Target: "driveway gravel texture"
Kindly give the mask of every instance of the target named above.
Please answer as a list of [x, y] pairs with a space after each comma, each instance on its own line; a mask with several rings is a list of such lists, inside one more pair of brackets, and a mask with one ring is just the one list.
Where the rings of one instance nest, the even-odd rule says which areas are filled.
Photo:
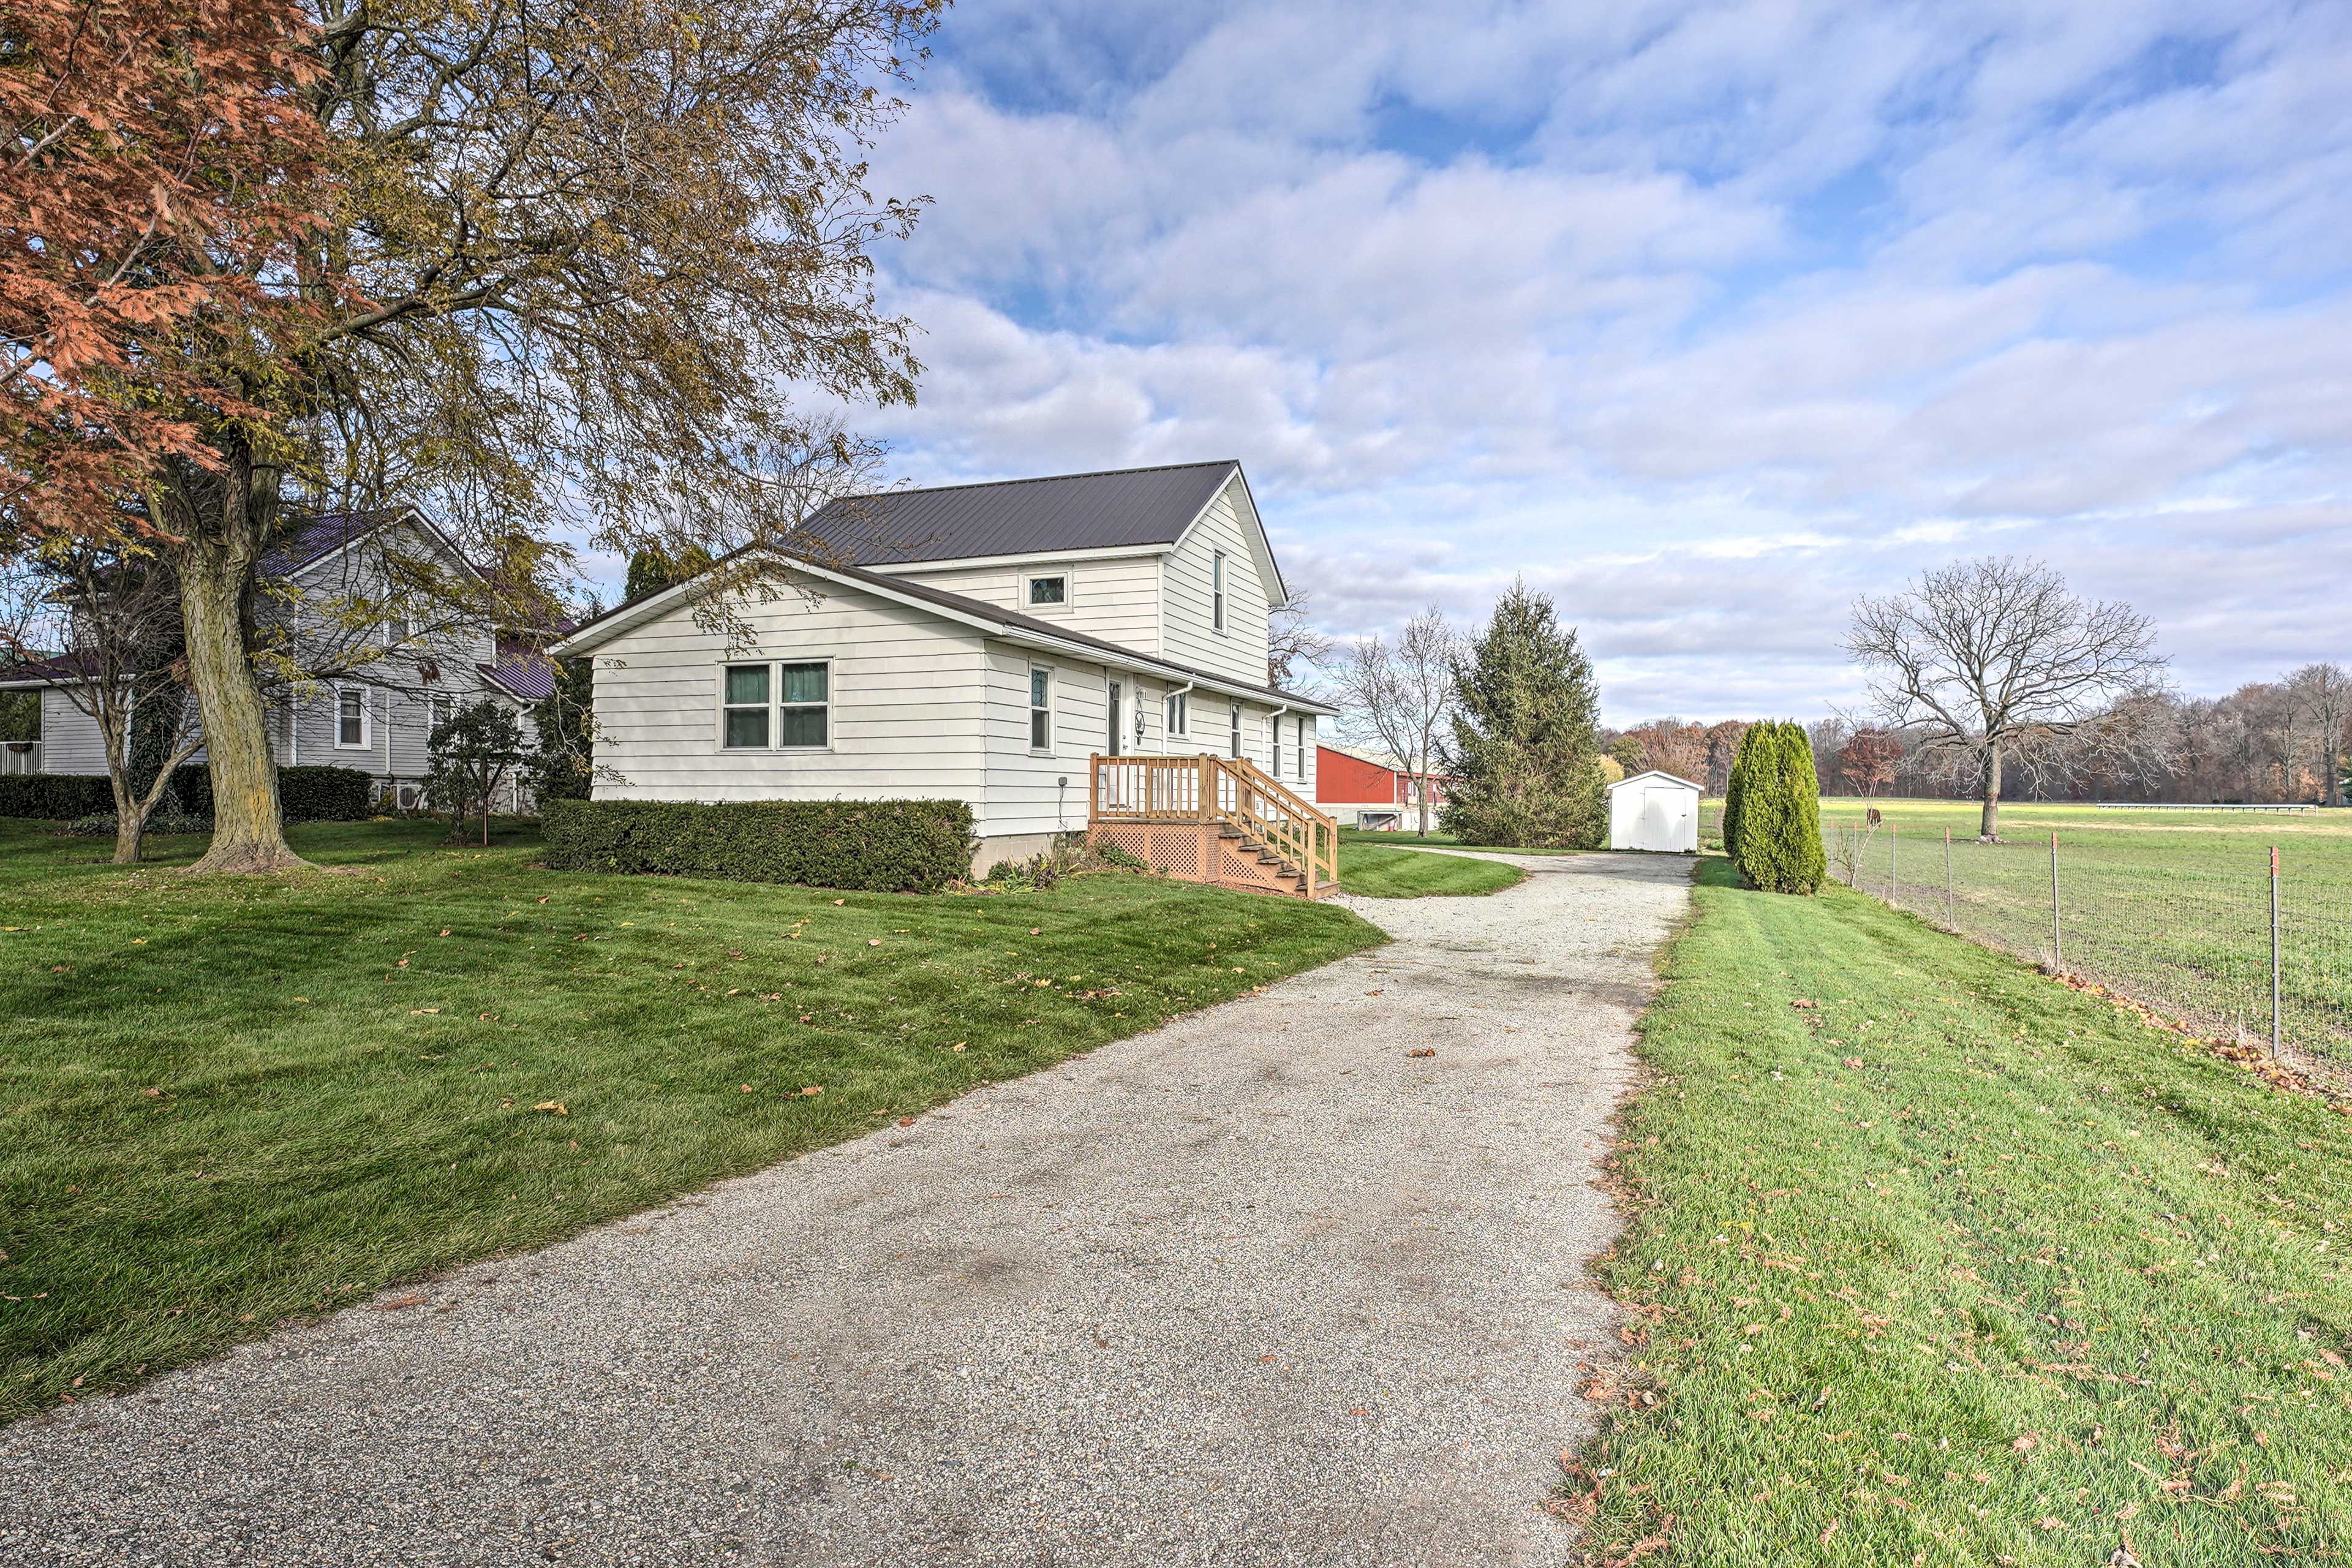
[[1577, 1388], [1617, 1351], [1614, 1311], [1584, 1270], [1619, 1223], [1596, 1181], [1615, 1102], [1634, 1079], [1631, 1024], [1653, 985], [1653, 955], [1686, 910], [1691, 862], [1680, 857], [1520, 857], [1529, 879], [1491, 897], [1356, 901], [1395, 942], [878, 1131], [525, 1256], [480, 1266], [294, 1330], [143, 1386], [0, 1429], [0, 1563], [10, 1564], [1559, 1564], [1571, 1535], [1543, 1506], [1592, 1418]]

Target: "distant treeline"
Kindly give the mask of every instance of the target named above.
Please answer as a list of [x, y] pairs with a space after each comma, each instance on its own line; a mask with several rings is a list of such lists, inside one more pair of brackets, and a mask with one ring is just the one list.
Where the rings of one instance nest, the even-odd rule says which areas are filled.
[[[2138, 697], [2081, 734], [2055, 737], [2013, 759], [2003, 794], [2010, 799], [2340, 803], [2343, 760], [2352, 750], [2352, 710], [2343, 670], [2322, 664], [2212, 699], [2162, 692]], [[1822, 794], [1974, 799], [1979, 788], [1977, 764], [1968, 754], [1922, 749], [1911, 734], [1834, 716], [1807, 724]], [[1603, 749], [1631, 773], [1652, 767], [1691, 779], [1719, 796], [1746, 724], [1736, 721], [1703, 726], [1670, 717], [1603, 733]]]

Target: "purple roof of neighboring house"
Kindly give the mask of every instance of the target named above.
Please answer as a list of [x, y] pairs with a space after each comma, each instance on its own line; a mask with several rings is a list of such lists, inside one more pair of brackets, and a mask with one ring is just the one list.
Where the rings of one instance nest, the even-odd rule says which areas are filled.
[[263, 576], [283, 575], [295, 572], [326, 555], [407, 515], [411, 508], [399, 507], [293, 517], [278, 542], [263, 556], [258, 567]]
[[31, 659], [0, 665], [0, 688], [56, 684], [79, 681], [87, 679], [91, 661], [86, 654], [68, 653], [39, 659]]
[[554, 689], [556, 668], [552, 662], [537, 654], [522, 654], [507, 658], [497, 665], [478, 665], [478, 668], [484, 677], [520, 699], [533, 702], [543, 700], [551, 695]]

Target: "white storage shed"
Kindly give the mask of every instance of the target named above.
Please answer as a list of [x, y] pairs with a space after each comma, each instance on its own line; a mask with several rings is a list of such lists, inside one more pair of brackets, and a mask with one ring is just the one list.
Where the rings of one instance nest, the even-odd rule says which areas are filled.
[[1653, 769], [1609, 784], [1611, 848], [1676, 853], [1696, 853], [1698, 847], [1698, 826], [1702, 789], [1698, 784]]

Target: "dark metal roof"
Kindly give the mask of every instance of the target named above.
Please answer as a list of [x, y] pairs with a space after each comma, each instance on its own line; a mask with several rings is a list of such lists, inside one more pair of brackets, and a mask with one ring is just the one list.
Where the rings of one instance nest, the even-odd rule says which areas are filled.
[[[759, 548], [788, 565], [808, 565], [868, 586], [903, 595], [965, 616], [992, 622], [1003, 627], [1101, 651], [1109, 662], [1132, 667], [1145, 666], [1215, 685], [1325, 710], [1328, 705], [1304, 694], [1198, 668], [980, 600], [930, 586], [919, 580], [837, 563], [831, 560], [798, 555], [779, 546], [744, 546], [720, 558], [713, 566], [731, 562]], [[639, 606], [677, 591], [677, 585], [642, 595], [581, 624], [572, 636], [578, 637]]]
[[1172, 544], [1235, 471], [1236, 462], [1228, 460], [885, 492], [832, 502], [796, 531], [796, 545], [814, 560], [859, 567], [914, 562]]

